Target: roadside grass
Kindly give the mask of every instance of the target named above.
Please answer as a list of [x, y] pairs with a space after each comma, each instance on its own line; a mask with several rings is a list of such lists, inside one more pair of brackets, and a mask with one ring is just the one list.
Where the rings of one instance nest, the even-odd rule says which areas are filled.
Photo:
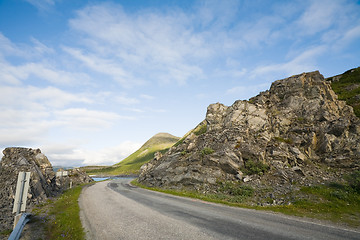
[[186, 197], [194, 198], [210, 202], [219, 203], [232, 206], [260, 210], [264, 210], [282, 213], [288, 215], [318, 219], [346, 225], [351, 227], [360, 228], [360, 192], [348, 185], [333, 183], [326, 185], [322, 185], [307, 187], [303, 187], [298, 191], [291, 194], [294, 201], [283, 205], [274, 205], [262, 206], [258, 205], [258, 199], [255, 193], [256, 190], [240, 184], [236, 184], [228, 182], [222, 183], [218, 183], [219, 187], [217, 194], [205, 194], [193, 191], [155, 188], [142, 185], [135, 178], [131, 183], [136, 186], [155, 191]]
[[[239, 194], [227, 194], [225, 189], [224, 192], [216, 194], [203, 194], [196, 191], [184, 190], [166, 189], [151, 187], [146, 186], [140, 183], [139, 183], [137, 179], [135, 179], [130, 183], [132, 184], [139, 187], [154, 191], [170, 194], [183, 197], [188, 197], [198, 199], [205, 201], [224, 204], [232, 206], [244, 207], [248, 206], [243, 203], [245, 199], [252, 195], [252, 193], [249, 194], [249, 190], [247, 189], [243, 192], [240, 190]], [[223, 186], [218, 186], [221, 188], [222, 187], [227, 188]], [[251, 189], [250, 192], [252, 192]]]
[[82, 189], [85, 185], [81, 185], [65, 191], [62, 195], [55, 199], [51, 200], [44, 204], [37, 206], [32, 212], [35, 216], [35, 221], [39, 221], [41, 225], [44, 229], [46, 239], [75, 239], [80, 240], [85, 239], [85, 233], [81, 223], [79, 214], [80, 210], [78, 203], [78, 199], [81, 193]]
[[354, 189], [346, 185], [332, 183], [327, 185], [320, 185], [308, 187], [302, 187], [297, 195], [303, 196], [304, 197], [299, 197], [290, 205], [284, 205], [264, 207], [263, 209], [266, 209], [290, 215], [295, 215], [297, 216], [314, 218], [324, 220], [328, 220], [337, 223], [344, 223], [349, 226], [354, 227], [360, 227], [360, 194]]

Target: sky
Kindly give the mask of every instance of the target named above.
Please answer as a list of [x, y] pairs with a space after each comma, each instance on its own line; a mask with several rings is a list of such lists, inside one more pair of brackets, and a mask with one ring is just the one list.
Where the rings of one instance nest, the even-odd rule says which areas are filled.
[[54, 166], [110, 165], [119, 162], [135, 151], [146, 141], [158, 132], [165, 132], [181, 137], [205, 119], [207, 105], [218, 102], [229, 106], [237, 100], [245, 100], [269, 88], [272, 82], [296, 74], [318, 70], [326, 77], [337, 75], [360, 65], [360, 1], [350, 0], [299, 1], [231, 0], [214, 1], [136, 0], [101, 1], [95, 0], [0, 0], [0, 148], [15, 147], [40, 148]]

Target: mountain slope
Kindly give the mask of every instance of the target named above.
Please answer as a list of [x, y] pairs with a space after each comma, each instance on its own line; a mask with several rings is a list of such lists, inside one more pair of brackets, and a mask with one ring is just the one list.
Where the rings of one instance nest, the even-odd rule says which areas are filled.
[[360, 118], [360, 67], [346, 71], [345, 73], [326, 79], [330, 81], [331, 81], [331, 86], [332, 88], [338, 96], [340, 100], [344, 100], [349, 105], [353, 107], [355, 115]]
[[272, 84], [270, 90], [263, 92], [247, 101], [237, 101], [229, 107], [219, 103], [211, 104], [208, 108], [205, 120], [196, 129], [205, 129], [196, 134], [192, 131], [161, 157], [153, 160], [143, 166], [139, 179], [141, 183], [152, 187], [187, 188], [204, 192], [218, 192], [220, 188], [224, 189], [230, 187], [219, 184], [231, 181], [244, 188], [251, 187], [260, 199], [272, 198], [275, 202], [288, 203], [292, 200], [283, 196], [303, 186], [334, 182], [345, 182], [344, 176], [360, 169], [360, 120], [355, 116], [352, 108], [343, 101], [339, 101], [329, 83], [318, 71], [293, 76], [288, 78], [276, 81]]
[[146, 142], [136, 151], [126, 158], [120, 162], [112, 166], [108, 167], [88, 167], [84, 169], [88, 174], [101, 175], [109, 175], [132, 174], [138, 174], [140, 167], [145, 163], [153, 159], [156, 152], [160, 152], [164, 153], [175, 143], [179, 140], [179, 138], [167, 133], [158, 133], [151, 138]]

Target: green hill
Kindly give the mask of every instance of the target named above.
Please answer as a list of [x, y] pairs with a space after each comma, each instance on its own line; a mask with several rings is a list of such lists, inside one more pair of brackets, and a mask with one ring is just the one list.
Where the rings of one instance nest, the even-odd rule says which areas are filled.
[[345, 73], [332, 77], [328, 78], [327, 80], [331, 81], [331, 86], [334, 91], [338, 96], [339, 100], [344, 100], [349, 105], [353, 107], [355, 115], [360, 118], [360, 67], [346, 71]]
[[82, 171], [83, 170], [92, 175], [110, 175], [133, 174], [138, 174], [141, 166], [151, 160], [156, 152], [165, 152], [181, 138], [179, 138], [167, 133], [158, 133], [146, 142], [135, 152], [120, 162], [112, 166], [97, 166], [82, 167]]

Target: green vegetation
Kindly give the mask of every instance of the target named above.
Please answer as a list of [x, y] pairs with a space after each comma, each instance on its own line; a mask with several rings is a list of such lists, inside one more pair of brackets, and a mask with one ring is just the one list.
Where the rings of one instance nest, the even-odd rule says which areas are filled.
[[209, 193], [205, 194], [198, 192], [184, 189], [180, 190], [149, 187], [141, 184], [135, 179], [131, 182], [132, 184], [149, 190], [161, 192], [178, 196], [194, 198], [199, 199], [210, 202], [220, 203], [232, 206], [247, 207], [244, 203], [248, 198], [252, 196], [254, 190], [250, 187], [244, 186], [237, 183], [225, 182], [227, 183], [218, 183], [219, 193]]
[[243, 185], [241, 183], [235, 182], [226, 181], [224, 182], [218, 182], [218, 192], [219, 192], [222, 199], [232, 203], [241, 203], [243, 202], [254, 194], [254, 190], [253, 188], [249, 186]]
[[[345, 100], [347, 104], [352, 106], [354, 110], [355, 115], [360, 118], [360, 67], [344, 72], [339, 79], [339, 81], [332, 81], [331, 86], [334, 91], [338, 96], [339, 100]], [[331, 78], [329, 79], [331, 80], [335, 77]]]
[[203, 134], [206, 133], [207, 129], [207, 124], [201, 124], [194, 130], [194, 134], [198, 136]]
[[7, 237], [11, 234], [12, 230], [10, 229], [6, 230], [0, 232], [0, 237]]
[[275, 140], [279, 142], [283, 142], [288, 144], [292, 144], [293, 143], [292, 139], [287, 139], [280, 137], [274, 137]]
[[246, 175], [253, 175], [255, 174], [262, 175], [270, 169], [268, 165], [258, 161], [253, 161], [252, 159], [248, 159], [250, 160], [245, 161], [245, 167], [241, 169]]
[[302, 216], [333, 221], [334, 222], [342, 222], [355, 227], [360, 226], [360, 193], [348, 185], [344, 185], [336, 183], [332, 183], [327, 185], [322, 185], [307, 187], [302, 187], [300, 191], [296, 195], [304, 196], [302, 198], [298, 197], [293, 204], [284, 206], [273, 206], [265, 208], [271, 210], [280, 212], [291, 215]]
[[174, 147], [176, 147], [183, 143], [186, 138], [187, 137], [192, 133], [193, 133], [197, 136], [199, 136], [207, 132], [207, 125], [205, 120], [202, 122], [193, 129], [187, 133], [179, 140], [174, 144]]
[[184, 190], [164, 189], [147, 187], [134, 180], [132, 184], [151, 190], [162, 192], [175, 195], [200, 199], [206, 201], [225, 204], [227, 205], [262, 210], [268, 210], [296, 216], [313, 218], [346, 224], [353, 227], [360, 227], [360, 193], [359, 189], [360, 179], [360, 171], [357, 171], [345, 177], [347, 184], [332, 183], [325, 185], [310, 186], [304, 187], [283, 197], [285, 199], [293, 199], [288, 204], [280, 205], [271, 205], [265, 206], [253, 205], [261, 202], [270, 204], [274, 203], [271, 197], [263, 198], [264, 194], [273, 190], [266, 190], [254, 189], [241, 183], [233, 182], [217, 182], [218, 186], [217, 193], [203, 193], [194, 191]]
[[45, 231], [46, 239], [85, 239], [85, 234], [81, 223], [79, 214], [80, 210], [78, 203], [78, 199], [80, 195], [83, 185], [72, 188], [66, 191], [58, 198], [53, 200], [49, 200], [46, 204], [40, 205], [32, 211], [35, 216], [35, 221], [37, 221], [44, 227]]
[[138, 174], [141, 166], [154, 158], [154, 154], [157, 152], [165, 153], [171, 146], [179, 140], [179, 138], [169, 134], [161, 133], [154, 136], [147, 141], [142, 147], [119, 163], [112, 166], [107, 167], [91, 168], [92, 167], [86, 168], [81, 168], [89, 174], [98, 175], [109, 175], [132, 174]]
[[347, 181], [349, 186], [355, 191], [360, 194], [360, 171], [356, 171], [351, 174], [347, 176], [345, 176], [345, 180]]
[[201, 150], [201, 153], [204, 157], [204, 155], [208, 155], [214, 153], [215, 152], [212, 148], [206, 147]]

